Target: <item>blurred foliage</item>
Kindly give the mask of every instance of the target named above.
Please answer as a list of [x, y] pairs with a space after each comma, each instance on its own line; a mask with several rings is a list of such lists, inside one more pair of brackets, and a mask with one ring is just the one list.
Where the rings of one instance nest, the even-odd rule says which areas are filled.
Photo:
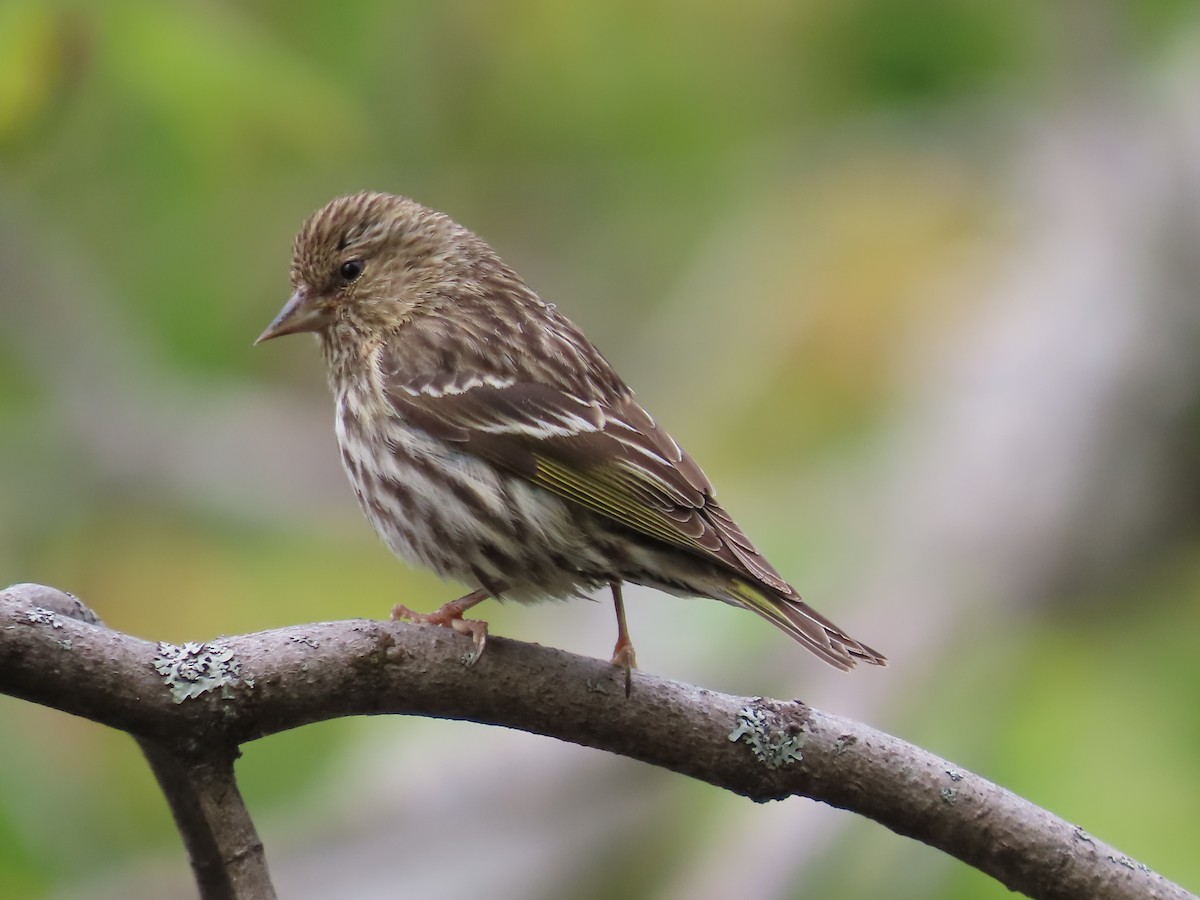
[[[795, 547], [777, 496], [794, 496], [807, 469], [869, 453], [893, 409], [898, 354], [911, 334], [955, 320], [973, 298], [946, 299], [931, 288], [946, 267], [1003, 227], [996, 161], [1017, 140], [1003, 117], [1060, 90], [1091, 26], [1119, 36], [1113, 68], [1150, 68], [1198, 23], [1188, 0], [1048, 4], [978, 0], [776, 0], [600, 3], [208, 2], [0, 0], [0, 245], [0, 483], [0, 570], [4, 583], [37, 579], [80, 593], [115, 628], [173, 641], [336, 617], [380, 615], [397, 598], [447, 596], [451, 588], [391, 561], [345, 501], [305, 516], [235, 514], [148, 478], [134, 490], [71, 440], [74, 406], [59, 395], [96, 352], [177, 411], [180, 396], [234, 396], [264, 387], [325, 403], [311, 347], [250, 351], [250, 343], [285, 296], [289, 241], [301, 218], [337, 193], [368, 187], [411, 194], [483, 233], [542, 294], [568, 310], [727, 488], [768, 531], [763, 541], [783, 571], [813, 571], [818, 582], [855, 552], [819, 521], [801, 526], [812, 547]], [[1115, 615], [1084, 620], [1029, 615], [1026, 632], [983, 642], [968, 634], [944, 663], [946, 676], [892, 719], [896, 730], [1075, 820], [1172, 876], [1200, 878], [1189, 842], [1200, 785], [1194, 691], [1200, 553], [1193, 538], [1107, 599]], [[168, 813], [129, 739], [39, 708], [0, 699], [0, 897], [46, 897], [149, 857], [182, 858]], [[1008, 893], [965, 867], [942, 868], [894, 836], [860, 823], [795, 896], [986, 897]], [[370, 725], [338, 721], [257, 744], [240, 771], [256, 814], [276, 822], [312, 807], [314, 786]], [[578, 869], [593, 872], [591, 896], [647, 896], [687, 862], [689, 840], [723, 815], [749, 815], [741, 801], [686, 787], [655, 829], [662, 843], [600, 851]], [[537, 613], [503, 607], [489, 614], [495, 631], [526, 635]], [[29, 328], [66, 310], [79, 330]], [[727, 284], [711, 303], [679, 286]], [[92, 335], [99, 347], [69, 343], [67, 335]]]

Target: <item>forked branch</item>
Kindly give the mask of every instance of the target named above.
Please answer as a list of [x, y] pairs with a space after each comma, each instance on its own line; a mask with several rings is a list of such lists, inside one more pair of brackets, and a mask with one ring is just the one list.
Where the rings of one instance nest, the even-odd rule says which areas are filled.
[[363, 620], [310, 624], [177, 647], [152, 643], [102, 627], [76, 599], [49, 588], [22, 584], [0, 592], [0, 691], [129, 732], [142, 743], [167, 793], [198, 875], [207, 897], [272, 897], [258, 839], [233, 782], [231, 764], [241, 743], [306, 724], [341, 716], [380, 714], [419, 715], [501, 725], [613, 752], [693, 777], [760, 802], [800, 795], [846, 809], [947, 852], [1030, 897], [1062, 900], [1194, 897], [1189, 893], [1083, 831], [1019, 797], [908, 742], [794, 701], [730, 696], [636, 672], [632, 696], [626, 699], [623, 673], [604, 662], [526, 643], [494, 637], [476, 666], [460, 664], [471, 642], [447, 629]]

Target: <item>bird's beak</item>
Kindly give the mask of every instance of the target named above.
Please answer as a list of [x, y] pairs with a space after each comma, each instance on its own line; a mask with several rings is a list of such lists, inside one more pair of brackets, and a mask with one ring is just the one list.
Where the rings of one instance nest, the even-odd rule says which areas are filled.
[[280, 336], [307, 331], [314, 332], [319, 331], [327, 325], [330, 319], [329, 311], [321, 305], [317, 299], [310, 301], [308, 293], [303, 287], [295, 291], [274, 319], [257, 339], [255, 345]]

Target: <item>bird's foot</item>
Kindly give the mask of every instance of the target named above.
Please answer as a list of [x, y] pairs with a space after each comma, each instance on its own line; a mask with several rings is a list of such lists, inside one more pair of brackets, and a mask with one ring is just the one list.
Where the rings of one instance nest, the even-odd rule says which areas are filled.
[[637, 667], [635, 651], [633, 645], [627, 640], [618, 640], [611, 661], [612, 665], [624, 669], [625, 679], [625, 693], [627, 698], [631, 695], [632, 685], [632, 670]]
[[477, 591], [445, 604], [430, 614], [416, 612], [401, 604], [395, 605], [390, 616], [394, 620], [401, 620], [419, 624], [430, 624], [448, 628], [460, 634], [472, 636], [473, 649], [461, 659], [467, 667], [474, 665], [483, 653], [486, 646], [488, 634], [488, 626], [486, 621], [462, 618], [465, 612], [489, 596], [486, 592]]
[[629, 636], [620, 582], [613, 581], [610, 585], [618, 626], [618, 637], [611, 661], [613, 665], [624, 669], [625, 677], [625, 691], [626, 699], [630, 697], [632, 689], [632, 669], [636, 667], [636, 658], [633, 645]]

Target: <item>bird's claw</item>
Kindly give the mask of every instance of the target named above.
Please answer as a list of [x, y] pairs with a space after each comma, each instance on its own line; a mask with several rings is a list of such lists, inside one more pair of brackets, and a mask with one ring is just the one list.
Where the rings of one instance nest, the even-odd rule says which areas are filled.
[[632, 686], [632, 670], [637, 667], [636, 658], [633, 646], [629, 643], [618, 643], [611, 661], [612, 665], [623, 668], [625, 677], [625, 694], [627, 698], [631, 696]]
[[451, 628], [458, 633], [472, 636], [473, 649], [462, 657], [463, 664], [468, 667], [473, 666], [479, 659], [486, 648], [488, 633], [488, 624], [481, 620], [466, 619], [460, 617], [451, 619], [449, 623]]
[[473, 649], [462, 656], [462, 663], [468, 667], [473, 666], [483, 653], [486, 646], [488, 634], [488, 626], [486, 621], [462, 618], [464, 610], [459, 601], [452, 601], [432, 613], [418, 613], [401, 604], [395, 605], [390, 616], [394, 620], [401, 620], [419, 624], [430, 624], [452, 629], [456, 633], [472, 636]]

